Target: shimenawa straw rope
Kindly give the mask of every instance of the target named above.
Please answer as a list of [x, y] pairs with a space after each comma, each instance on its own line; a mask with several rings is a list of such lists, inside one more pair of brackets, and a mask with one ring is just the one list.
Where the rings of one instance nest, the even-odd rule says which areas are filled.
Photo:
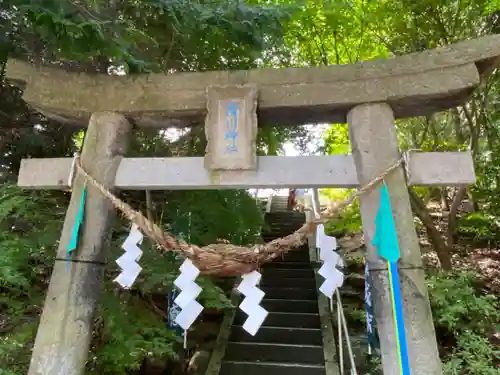
[[380, 175], [372, 180], [343, 201], [336, 204], [331, 201], [329, 207], [322, 211], [319, 218], [311, 222], [306, 223], [294, 233], [267, 243], [250, 247], [238, 246], [228, 243], [221, 243], [213, 244], [202, 247], [188, 243], [165, 232], [156, 224], [148, 219], [140, 212], [135, 210], [129, 205], [118, 198], [90, 175], [86, 171], [81, 164], [81, 159], [77, 155], [75, 165], [78, 170], [92, 186], [98, 189], [113, 205], [126, 218], [137, 225], [143, 233], [157, 244], [162, 252], [172, 251], [188, 257], [200, 270], [202, 274], [226, 277], [236, 276], [250, 272], [256, 269], [263, 263], [271, 261], [278, 256], [287, 252], [305, 243], [308, 234], [314, 231], [316, 224], [323, 223], [337, 215], [340, 211], [352, 204], [356, 199], [370, 192], [392, 172], [405, 163], [403, 157], [388, 168]]

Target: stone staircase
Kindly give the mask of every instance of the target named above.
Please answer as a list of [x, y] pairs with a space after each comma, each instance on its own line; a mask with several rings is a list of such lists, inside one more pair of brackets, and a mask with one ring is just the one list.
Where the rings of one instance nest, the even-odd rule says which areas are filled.
[[271, 205], [271, 209], [270, 211], [274, 213], [277, 212], [287, 212], [288, 202], [288, 196], [273, 196], [272, 198]]
[[[238, 310], [233, 323], [220, 369], [219, 375], [325, 375], [325, 356], [323, 346], [323, 335], [321, 327], [314, 271], [309, 261], [309, 252], [307, 246], [291, 252], [281, 258], [263, 266], [261, 288], [266, 294], [262, 304], [270, 313], [258, 333], [253, 337], [243, 330], [242, 325], [247, 315]], [[265, 217], [269, 232], [263, 234], [265, 242], [291, 233], [300, 227], [305, 221], [304, 213], [286, 212], [268, 212]]]

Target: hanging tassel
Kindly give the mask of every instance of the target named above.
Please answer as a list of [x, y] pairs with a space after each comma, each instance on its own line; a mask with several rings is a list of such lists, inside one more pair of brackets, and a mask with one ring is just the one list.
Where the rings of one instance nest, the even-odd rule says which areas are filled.
[[376, 219], [376, 229], [374, 238], [372, 244], [377, 247], [377, 251], [379, 256], [387, 261], [389, 280], [394, 322], [396, 334], [396, 342], [398, 354], [398, 360], [401, 375], [410, 375], [410, 371], [407, 344], [406, 333], [404, 323], [404, 318], [400, 286], [399, 272], [397, 263], [400, 258], [400, 252], [387, 186], [384, 184], [381, 189], [380, 204]]

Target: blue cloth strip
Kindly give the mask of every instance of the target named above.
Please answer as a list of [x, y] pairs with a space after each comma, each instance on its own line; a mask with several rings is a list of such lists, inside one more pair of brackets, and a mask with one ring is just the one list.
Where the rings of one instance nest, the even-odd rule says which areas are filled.
[[389, 265], [392, 276], [391, 281], [392, 285], [391, 285], [395, 319], [396, 320], [395, 324], [399, 343], [399, 353], [402, 375], [410, 375], [410, 369], [408, 353], [406, 333], [405, 329], [403, 308], [400, 284], [399, 272], [397, 263], [390, 262]]

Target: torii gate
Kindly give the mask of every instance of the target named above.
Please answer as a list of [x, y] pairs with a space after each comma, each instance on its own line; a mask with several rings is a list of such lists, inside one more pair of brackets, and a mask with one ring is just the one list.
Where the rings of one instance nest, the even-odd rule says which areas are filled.
[[[365, 184], [400, 158], [394, 119], [428, 114], [455, 106], [466, 100], [485, 74], [495, 68], [500, 59], [500, 34], [486, 37], [416, 54], [349, 65], [309, 68], [263, 69], [246, 71], [191, 73], [126, 77], [69, 73], [55, 69], [33, 67], [23, 62], [10, 60], [6, 76], [25, 85], [24, 99], [47, 116], [88, 128], [82, 154], [82, 163], [92, 176], [108, 188], [151, 190], [180, 189], [355, 187]], [[86, 218], [79, 253], [67, 273], [65, 261], [56, 260], [33, 352], [29, 375], [81, 375], [86, 361], [105, 259], [104, 247], [113, 210], [107, 200], [95, 189], [89, 188]], [[439, 375], [441, 369], [418, 243], [406, 185], [451, 185], [470, 184], [476, 181], [470, 152], [431, 153], [411, 153], [406, 164], [406, 175], [401, 167], [385, 180], [389, 190], [402, 258], [399, 265], [411, 370], [414, 375]], [[299, 124], [320, 122], [349, 124], [353, 155], [339, 156], [257, 157], [255, 147], [256, 127], [261, 124]], [[202, 122], [205, 117], [208, 144], [205, 158], [124, 158], [132, 131], [131, 118], [137, 126], [159, 128]], [[384, 375], [399, 375], [386, 270], [372, 245], [379, 192], [373, 191], [360, 199], [368, 262], [373, 276], [374, 301], [383, 358]], [[33, 189], [66, 189], [72, 158], [22, 160], [18, 186]], [[58, 258], [64, 259], [84, 179], [77, 175], [60, 242]]]

